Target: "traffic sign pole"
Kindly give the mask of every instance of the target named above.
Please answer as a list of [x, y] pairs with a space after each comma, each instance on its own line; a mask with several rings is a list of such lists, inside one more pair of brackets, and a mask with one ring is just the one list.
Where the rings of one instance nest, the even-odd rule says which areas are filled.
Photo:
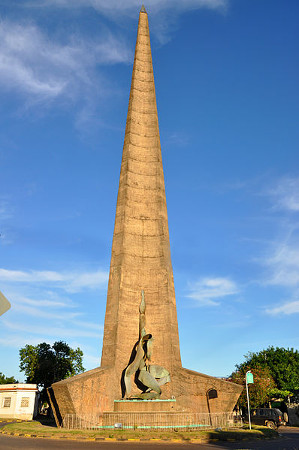
[[247, 401], [248, 409], [249, 427], [251, 431], [251, 424], [250, 407], [249, 395], [248, 386], [249, 382], [250, 384], [253, 383], [253, 376], [250, 370], [246, 372], [245, 381], [246, 379], [246, 385]]

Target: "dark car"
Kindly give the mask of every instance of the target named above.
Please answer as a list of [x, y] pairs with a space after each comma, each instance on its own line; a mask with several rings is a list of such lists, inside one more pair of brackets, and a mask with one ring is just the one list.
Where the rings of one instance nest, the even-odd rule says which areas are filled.
[[[259, 408], [252, 410], [250, 415], [252, 424], [266, 426], [270, 428], [276, 429], [281, 425], [285, 425], [286, 423], [283, 417], [283, 413], [279, 409], [275, 408]], [[248, 422], [248, 414], [243, 418], [244, 422]]]

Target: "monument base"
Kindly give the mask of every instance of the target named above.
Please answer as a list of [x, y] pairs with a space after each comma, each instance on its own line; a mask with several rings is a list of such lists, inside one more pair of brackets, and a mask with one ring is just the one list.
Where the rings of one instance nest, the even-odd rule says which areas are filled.
[[176, 408], [176, 399], [167, 399], [163, 400], [159, 399], [151, 400], [133, 399], [131, 400], [114, 400], [114, 412], [159, 412], [174, 411]]
[[[207, 413], [232, 412], [242, 390], [244, 386], [239, 385], [183, 368], [177, 368], [171, 376], [171, 382], [165, 385], [160, 400], [153, 400], [147, 401], [143, 400], [131, 401], [121, 400], [121, 388], [117, 371], [113, 368], [97, 368], [53, 384], [48, 391], [56, 422], [58, 427], [62, 425], [63, 419], [68, 413], [80, 417], [93, 415], [99, 423], [103, 423], [104, 413], [125, 412], [140, 411], [157, 412], [162, 410], [167, 411], [198, 413]], [[213, 398], [209, 397], [210, 391], [214, 393]], [[171, 405], [175, 405], [172, 410]]]
[[238, 426], [239, 422], [237, 418], [231, 413], [212, 413], [214, 414], [202, 413], [178, 412], [172, 411], [150, 412], [144, 411], [146, 412], [104, 412], [102, 420], [101, 428], [108, 429], [116, 428], [121, 429], [164, 429], [183, 430], [202, 429], [222, 427], [226, 428]]

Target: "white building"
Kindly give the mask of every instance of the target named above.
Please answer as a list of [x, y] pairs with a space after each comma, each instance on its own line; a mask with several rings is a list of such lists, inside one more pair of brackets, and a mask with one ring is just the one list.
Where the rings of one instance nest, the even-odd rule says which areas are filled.
[[0, 418], [14, 418], [26, 420], [32, 420], [32, 418], [36, 416], [38, 407], [38, 390], [36, 384], [22, 384], [8, 384], [0, 385]]

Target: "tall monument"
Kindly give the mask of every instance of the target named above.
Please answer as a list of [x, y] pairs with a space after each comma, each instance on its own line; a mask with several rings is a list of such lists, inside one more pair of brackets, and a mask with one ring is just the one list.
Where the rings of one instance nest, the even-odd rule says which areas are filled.
[[[150, 363], [167, 369], [171, 379], [162, 388], [161, 399], [176, 398], [176, 410], [181, 411], [206, 412], [211, 411], [231, 411], [236, 403], [242, 388], [238, 385], [182, 368], [180, 352], [174, 283], [170, 252], [167, 211], [154, 80], [147, 13], [143, 6], [140, 13], [122, 160], [117, 203], [108, 289], [101, 366], [100, 367], [52, 385], [51, 397], [58, 423], [66, 413], [101, 415], [105, 411], [113, 411], [115, 405], [114, 401], [121, 399], [124, 394], [122, 383], [125, 370], [133, 360], [135, 347], [139, 337], [139, 328], [141, 291], [144, 291], [146, 306], [146, 330], [155, 339]], [[207, 404], [207, 393], [212, 390], [218, 393], [211, 404]], [[133, 383], [132, 396], [138, 396], [141, 388]]]
[[126, 365], [134, 343], [138, 335], [138, 311], [141, 290], [144, 290], [147, 310], [147, 327], [155, 338], [155, 353], [159, 353], [159, 361], [171, 370], [181, 367], [175, 295], [170, 250], [166, 201], [155, 91], [147, 13], [143, 9], [140, 14], [124, 143], [115, 220], [104, 332], [102, 359], [101, 364], [105, 367], [113, 366], [118, 370], [122, 370]]

